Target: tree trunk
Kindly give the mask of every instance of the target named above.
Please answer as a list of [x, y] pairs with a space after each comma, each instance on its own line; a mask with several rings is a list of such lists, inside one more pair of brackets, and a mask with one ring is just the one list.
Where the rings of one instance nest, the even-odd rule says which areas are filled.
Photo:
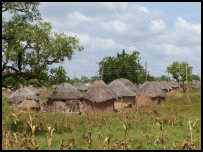
[[185, 89], [184, 80], [182, 85], [180, 84], [182, 88], [184, 93], [185, 93]]

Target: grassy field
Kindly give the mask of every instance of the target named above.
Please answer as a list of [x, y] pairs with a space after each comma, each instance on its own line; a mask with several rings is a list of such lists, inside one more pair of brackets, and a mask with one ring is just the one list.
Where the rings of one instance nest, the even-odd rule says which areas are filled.
[[[169, 94], [165, 103], [146, 107], [128, 109], [123, 112], [115, 113], [100, 113], [89, 115], [67, 115], [59, 113], [40, 113], [24, 111], [20, 111], [9, 106], [7, 102], [7, 98], [6, 94], [3, 94], [2, 103], [2, 149], [5, 150], [33, 149], [44, 150], [65, 150], [69, 149], [74, 150], [101, 150], [105, 149], [110, 150], [127, 150], [125, 149], [134, 150], [201, 150], [201, 89], [193, 89], [189, 91], [189, 100], [187, 100], [185, 93], [178, 93], [174, 92]], [[40, 100], [45, 100], [42, 96]]]

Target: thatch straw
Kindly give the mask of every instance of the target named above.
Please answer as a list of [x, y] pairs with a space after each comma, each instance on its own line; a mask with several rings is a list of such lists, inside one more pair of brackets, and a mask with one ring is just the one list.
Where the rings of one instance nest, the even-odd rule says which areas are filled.
[[64, 83], [60, 85], [59, 85], [53, 92], [46, 97], [49, 99], [56, 99], [60, 100], [65, 99], [71, 100], [72, 99], [80, 99], [81, 97], [80, 92], [74, 87], [70, 84], [68, 83]]
[[32, 91], [36, 93], [37, 96], [41, 95], [40, 94], [39, 90], [35, 87], [35, 86], [31, 85], [27, 87], [25, 87]]
[[192, 88], [201, 88], [201, 81], [197, 80], [193, 80], [192, 83]]
[[159, 97], [166, 97], [166, 95], [164, 91], [160, 89], [161, 88], [156, 85], [155, 84], [155, 83], [148, 81], [144, 83], [141, 88], [138, 89], [137, 94], [140, 96], [148, 96], [152, 98]]
[[88, 87], [83, 83], [74, 83], [74, 86], [77, 90], [82, 91], [87, 91], [88, 89]]
[[108, 100], [117, 99], [115, 94], [111, 90], [102, 80], [96, 80], [91, 86], [83, 97], [83, 99], [89, 100], [90, 101], [94, 103], [100, 103], [108, 101]]
[[168, 82], [166, 81], [160, 81], [162, 82], [157, 82], [158, 86], [163, 90], [169, 90], [170, 91], [172, 89]]
[[11, 104], [18, 104], [22, 102], [24, 100], [29, 99], [27, 100], [32, 100], [39, 101], [39, 100], [35, 92], [32, 91], [25, 87], [22, 87], [20, 88], [13, 93], [8, 99], [8, 102]]
[[133, 97], [131, 96], [135, 97], [136, 95], [135, 93], [130, 90], [122, 83], [118, 80], [119, 79], [113, 81], [108, 85], [113, 92], [114, 92], [117, 97]]
[[33, 100], [26, 100], [22, 101], [19, 105], [16, 106], [20, 109], [27, 110], [34, 110], [32, 109], [36, 110], [39, 110], [40, 108], [40, 104]]
[[121, 79], [117, 79], [121, 82], [131, 90], [131, 91], [136, 92], [138, 89], [132, 82], [127, 79], [123, 78], [119, 78]]
[[171, 81], [169, 84], [171, 88], [178, 88], [179, 86], [177, 81]]

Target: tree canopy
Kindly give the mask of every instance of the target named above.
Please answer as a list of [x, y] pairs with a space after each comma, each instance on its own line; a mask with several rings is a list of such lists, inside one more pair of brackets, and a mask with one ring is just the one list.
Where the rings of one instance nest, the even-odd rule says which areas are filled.
[[53, 64], [62, 62], [66, 59], [71, 60], [73, 54], [77, 51], [82, 51], [83, 47], [79, 45], [79, 39], [75, 36], [68, 36], [63, 33], [52, 32], [52, 28], [51, 24], [47, 22], [43, 22], [40, 16], [40, 13], [37, 7], [40, 3], [28, 2], [2, 2], [2, 13], [6, 12], [12, 14], [11, 19], [5, 20], [3, 17], [2, 24], [2, 78], [3, 84], [7, 83], [4, 80], [9, 77], [21, 78], [27, 80], [34, 79], [43, 80], [47, 80], [47, 77], [50, 71], [49, 66]]
[[168, 65], [167, 70], [171, 75], [172, 73], [172, 76], [178, 83], [179, 81], [181, 88], [182, 86], [183, 92], [185, 92], [185, 88], [186, 76], [186, 64], [187, 66], [187, 77], [188, 83], [192, 81], [192, 66], [188, 66], [190, 65], [186, 62], [184, 62], [180, 63], [176, 61], [174, 62], [169, 66]]
[[133, 82], [138, 83], [143, 83], [145, 80], [145, 72], [143, 67], [140, 63], [140, 59], [141, 59], [139, 56], [140, 53], [137, 51], [133, 51], [133, 53], [131, 55], [126, 53], [124, 49], [123, 49], [121, 53], [117, 53], [116, 57], [105, 57], [104, 59], [104, 63], [102, 60], [99, 64], [99, 71], [100, 77], [102, 74], [102, 64], [104, 64], [104, 68], [103, 73], [103, 80], [107, 83], [109, 83], [115, 79], [120, 78], [124, 78], [128, 79]]

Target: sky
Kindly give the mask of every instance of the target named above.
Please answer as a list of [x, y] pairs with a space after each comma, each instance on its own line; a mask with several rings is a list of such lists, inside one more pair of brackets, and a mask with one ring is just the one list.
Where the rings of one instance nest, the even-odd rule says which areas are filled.
[[65, 69], [68, 75], [71, 79], [75, 76], [79, 78], [84, 75], [90, 77], [96, 75], [98, 70], [98, 64], [105, 56], [114, 56], [124, 48], [129, 55], [134, 51], [140, 51], [141, 63], [144, 67], [146, 61], [149, 74], [155, 76], [167, 75], [166, 68], [175, 61], [181, 62], [188, 61], [189, 65], [193, 66], [193, 73], [201, 75], [201, 2], [196, 2], [192, 3], [174, 2], [121, 2], [88, 2], [83, 3], [75, 2], [41, 2], [39, 7], [43, 20], [51, 23], [54, 31], [77, 37], [84, 48], [83, 52], [75, 52], [71, 61], [66, 60], [64, 63], [54, 65], [51, 67], [57, 67], [61, 64]]

